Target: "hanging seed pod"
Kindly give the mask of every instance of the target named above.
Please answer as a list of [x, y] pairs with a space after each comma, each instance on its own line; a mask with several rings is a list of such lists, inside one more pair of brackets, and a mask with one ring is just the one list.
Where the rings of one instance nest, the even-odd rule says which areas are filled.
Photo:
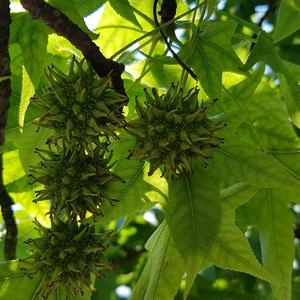
[[81, 143], [84, 147], [88, 147], [87, 152], [91, 149], [91, 141], [99, 146], [99, 137], [103, 136], [108, 139], [110, 136], [116, 138], [115, 130], [124, 123], [124, 118], [122, 114], [123, 107], [127, 102], [127, 97], [117, 93], [109, 86], [109, 77], [101, 78], [96, 74], [90, 66], [86, 66], [83, 61], [78, 61], [74, 56], [71, 61], [69, 73], [66, 75], [54, 66], [48, 68], [45, 72], [49, 82], [49, 86], [44, 89], [44, 94], [32, 98], [30, 102], [46, 111], [45, 115], [33, 121], [36, 125], [54, 129], [55, 133], [51, 140], [55, 141], [62, 138], [67, 140], [70, 144], [75, 143]]
[[194, 159], [202, 161], [202, 165], [206, 167], [211, 156], [211, 152], [223, 143], [223, 139], [214, 135], [215, 131], [224, 128], [225, 124], [217, 124], [207, 118], [207, 114], [208, 108], [214, 104], [215, 100], [199, 105], [198, 98], [198, 88], [192, 88], [185, 96], [182, 89], [177, 85], [172, 84], [166, 93], [160, 96], [155, 88], [152, 89], [153, 98], [145, 89], [145, 106], [141, 105], [136, 98], [136, 110], [139, 117], [126, 125], [126, 129], [129, 134], [135, 137], [136, 141], [135, 147], [130, 152], [129, 157], [136, 155], [142, 159], [146, 159], [150, 164], [150, 169], [148, 175], [151, 176], [158, 168], [162, 167], [163, 176], [167, 178], [169, 177], [176, 178], [181, 175], [188, 176], [192, 175], [192, 167]]
[[25, 259], [20, 261], [21, 270], [32, 279], [37, 272], [43, 277], [38, 292], [45, 300], [56, 287], [63, 287], [75, 296], [79, 294], [83, 295], [85, 291], [94, 290], [92, 279], [93, 276], [101, 277], [108, 271], [112, 269], [112, 263], [107, 260], [104, 253], [109, 241], [112, 237], [112, 232], [101, 233], [94, 233], [90, 225], [78, 225], [77, 222], [63, 221], [58, 218], [52, 221], [51, 228], [43, 227], [36, 219], [35, 222], [39, 230], [41, 237], [25, 241], [29, 248], [30, 256]]
[[43, 160], [39, 166], [33, 166], [30, 175], [31, 183], [40, 183], [45, 187], [36, 191], [36, 198], [34, 202], [46, 200], [51, 200], [50, 215], [59, 215], [64, 211], [69, 218], [74, 219], [78, 216], [83, 220], [89, 211], [95, 217], [102, 214], [101, 207], [102, 203], [108, 201], [111, 205], [118, 200], [112, 198], [105, 192], [107, 183], [113, 181], [122, 180], [117, 175], [110, 171], [113, 165], [109, 163], [112, 158], [112, 152], [107, 155], [108, 151], [95, 147], [90, 155], [79, 145], [72, 148], [62, 147], [57, 146], [57, 152], [47, 150], [37, 149], [36, 151]]

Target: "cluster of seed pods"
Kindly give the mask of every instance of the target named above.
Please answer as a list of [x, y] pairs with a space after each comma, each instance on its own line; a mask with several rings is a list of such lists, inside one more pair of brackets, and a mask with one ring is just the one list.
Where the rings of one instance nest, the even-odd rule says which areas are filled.
[[39, 292], [46, 300], [54, 289], [63, 286], [66, 291], [74, 296], [82, 294], [87, 290], [93, 290], [93, 278], [103, 275], [105, 271], [110, 270], [113, 265], [105, 258], [104, 251], [111, 238], [111, 232], [102, 234], [95, 233], [92, 226], [84, 223], [84, 219], [90, 215], [95, 217], [103, 214], [101, 208], [104, 202], [112, 204], [119, 200], [111, 198], [106, 192], [107, 183], [114, 181], [121, 181], [120, 177], [112, 172], [112, 152], [107, 149], [111, 138], [117, 138], [116, 130], [124, 126], [123, 107], [127, 102], [127, 98], [115, 92], [109, 85], [109, 78], [100, 78], [88, 64], [73, 57], [71, 60], [69, 72], [65, 74], [54, 66], [47, 69], [46, 73], [49, 84], [43, 91], [42, 95], [37, 95], [32, 98], [32, 103], [43, 110], [44, 114], [33, 122], [38, 126], [49, 128], [53, 134], [46, 141], [46, 147], [35, 151], [41, 159], [40, 165], [32, 166], [29, 174], [31, 183], [39, 184], [34, 202], [43, 201], [50, 201], [50, 209], [49, 214], [52, 227], [47, 228], [35, 221], [41, 237], [25, 241], [29, 247], [30, 256], [21, 261], [23, 271], [31, 277], [38, 272], [43, 277]]
[[177, 85], [172, 84], [166, 93], [160, 96], [155, 88], [152, 89], [152, 97], [145, 88], [145, 106], [141, 105], [136, 98], [137, 119], [126, 123], [122, 113], [127, 101], [126, 97], [115, 92], [109, 85], [109, 78], [99, 78], [89, 65], [72, 57], [68, 74], [64, 73], [54, 66], [50, 67], [46, 72], [49, 84], [44, 90], [42, 95], [38, 95], [32, 98], [32, 103], [44, 111], [44, 115], [33, 122], [38, 126], [52, 129], [52, 135], [46, 140], [47, 148], [35, 150], [41, 159], [40, 164], [31, 168], [30, 177], [32, 183], [38, 183], [40, 188], [36, 190], [35, 202], [49, 200], [51, 227], [47, 228], [35, 221], [40, 238], [26, 240], [31, 255], [22, 261], [22, 270], [32, 278], [37, 272], [43, 275], [39, 293], [46, 299], [55, 288], [63, 286], [71, 296], [82, 294], [87, 290], [93, 290], [93, 277], [103, 276], [104, 272], [111, 269], [112, 265], [105, 257], [104, 252], [111, 237], [111, 232], [101, 234], [95, 233], [92, 226], [83, 223], [87, 215], [98, 216], [103, 214], [101, 208], [104, 202], [112, 204], [117, 201], [106, 192], [106, 187], [109, 182], [122, 180], [119, 176], [112, 172], [112, 152], [107, 149], [111, 138], [117, 138], [116, 130], [122, 126], [135, 138], [136, 144], [129, 154], [129, 158], [135, 155], [150, 163], [149, 177], [160, 167], [163, 177], [175, 179], [181, 176], [189, 176], [193, 174], [193, 161], [200, 160], [205, 168], [212, 156], [212, 151], [218, 147], [224, 140], [213, 133], [226, 125], [220, 123], [216, 123], [208, 118], [207, 113], [210, 106], [214, 105], [215, 101], [198, 104], [198, 88], [191, 89], [187, 94]]

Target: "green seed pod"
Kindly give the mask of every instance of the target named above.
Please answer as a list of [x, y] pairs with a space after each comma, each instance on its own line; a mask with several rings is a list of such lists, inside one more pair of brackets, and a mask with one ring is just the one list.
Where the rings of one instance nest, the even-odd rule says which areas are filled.
[[120, 178], [109, 170], [114, 165], [109, 163], [112, 158], [112, 154], [97, 147], [93, 149], [92, 153], [87, 153], [84, 148], [79, 146], [71, 148], [57, 146], [56, 154], [46, 150], [36, 150], [43, 159], [43, 163], [35, 168], [34, 166], [31, 171], [30, 176], [32, 183], [36, 182], [44, 185], [44, 188], [36, 191], [36, 201], [51, 200], [51, 204], [50, 215], [59, 215], [64, 211], [69, 217], [76, 219], [78, 215], [83, 220], [88, 212], [92, 213], [95, 218], [98, 215], [102, 215], [101, 207], [102, 203], [106, 201], [112, 203], [116, 200], [107, 195], [105, 191], [107, 183], [113, 181], [120, 181]]
[[38, 228], [42, 228], [39, 238], [30, 239], [25, 242], [29, 248], [30, 256], [20, 262], [21, 270], [23, 272], [31, 278], [36, 274], [39, 273], [43, 279], [39, 287], [38, 293], [40, 293], [45, 300], [55, 288], [60, 287], [70, 291], [76, 296], [79, 290], [83, 293], [84, 291], [93, 289], [93, 285], [92, 276], [102, 276], [108, 271], [112, 269], [112, 265], [105, 257], [105, 250], [112, 236], [111, 232], [107, 232], [103, 234], [94, 233], [90, 225], [78, 225], [77, 222], [63, 221], [59, 218], [52, 219], [51, 228], [46, 228], [36, 221], [35, 222]]
[[200, 160], [202, 165], [206, 167], [211, 156], [210, 154], [214, 149], [219, 148], [219, 144], [224, 140], [215, 136], [214, 132], [224, 127], [224, 124], [217, 124], [207, 118], [207, 110], [216, 102], [215, 100], [199, 105], [198, 98], [199, 91], [197, 87], [189, 90], [186, 95], [178, 85], [172, 84], [166, 93], [160, 96], [158, 92], [154, 87], [152, 90], [153, 97], [145, 89], [145, 97], [146, 101], [144, 107], [136, 98], [136, 108], [139, 118], [132, 121], [127, 124], [126, 129], [129, 134], [135, 137], [136, 141], [135, 147], [130, 152], [129, 157], [136, 155], [150, 163], [150, 168], [149, 175], [152, 175], [158, 168], [162, 168], [163, 176], [168, 177], [177, 178], [182, 175], [187, 176], [192, 175], [193, 163], [194, 160]]
[[122, 114], [123, 106], [127, 103], [128, 99], [124, 96], [117, 93], [109, 87], [109, 77], [101, 78], [83, 61], [79, 61], [73, 56], [70, 65], [69, 74], [65, 74], [57, 68], [53, 66], [49, 68], [45, 71], [50, 85], [44, 89], [44, 94], [38, 96], [34, 96], [31, 100], [33, 104], [45, 110], [47, 114], [33, 122], [39, 126], [54, 129], [55, 133], [51, 140], [54, 144], [59, 139], [64, 139], [71, 143], [79, 143], [85, 147], [91, 148], [85, 150], [90, 152], [93, 147], [92, 143], [99, 145], [99, 136], [116, 137], [114, 131], [119, 127], [124, 124], [124, 118]]

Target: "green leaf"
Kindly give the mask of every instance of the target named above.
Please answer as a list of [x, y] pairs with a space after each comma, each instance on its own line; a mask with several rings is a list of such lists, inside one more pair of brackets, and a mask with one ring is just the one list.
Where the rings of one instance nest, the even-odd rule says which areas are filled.
[[109, 2], [111, 6], [115, 11], [118, 14], [123, 18], [124, 18], [129, 21], [133, 24], [137, 26], [138, 28], [142, 29], [142, 28], [133, 12], [133, 10], [128, 0], [121, 0], [123, 1], [115, 0], [109, 0]]
[[[285, 166], [289, 173], [299, 180], [300, 180], [300, 148], [294, 148], [278, 149], [274, 149], [270, 150], [273, 156], [274, 157], [284, 166]], [[289, 199], [288, 201], [296, 201], [298, 197], [294, 200]]]
[[[18, 261], [14, 261], [7, 263], [1, 263], [0, 274], [0, 299], [12, 299], [19, 300], [30, 299], [34, 299], [38, 287], [40, 282], [40, 278], [36, 277], [31, 280], [23, 275], [18, 269]], [[22, 293], [16, 293], [16, 291], [22, 286]]]
[[251, 142], [265, 148], [278, 148], [292, 147], [298, 144], [298, 138], [293, 128], [286, 108], [282, 102], [282, 97], [279, 92], [279, 88], [271, 88], [269, 83], [261, 83], [257, 89], [254, 95], [246, 100], [244, 105], [247, 109], [247, 116], [243, 126], [240, 127], [237, 133], [243, 140]]
[[29, 123], [24, 126], [22, 131], [19, 130], [19, 128], [13, 128], [6, 131], [6, 137], [7, 141], [11, 142], [18, 147], [20, 153], [20, 157], [23, 167], [26, 172], [29, 170], [30, 165], [33, 165], [39, 163], [40, 159], [38, 155], [34, 154], [35, 148], [41, 148], [46, 147], [46, 142], [47, 138], [51, 135], [52, 131], [48, 129], [42, 128], [37, 132], [37, 126]]
[[22, 128], [24, 125], [25, 114], [28, 107], [30, 98], [34, 92], [34, 88], [38, 87], [43, 70], [47, 54], [48, 33], [49, 31], [47, 27], [40, 21], [33, 21], [29, 15], [21, 13], [23, 14], [16, 14], [12, 19], [12, 30], [11, 28], [12, 35], [9, 43], [18, 43], [22, 51], [24, 66], [23, 70], [22, 91], [19, 113], [19, 124]]
[[287, 37], [296, 31], [300, 28], [300, 1], [298, 0], [281, 0], [279, 9], [277, 17], [275, 29], [273, 34], [273, 38], [275, 42], [276, 43]]
[[99, 36], [96, 34], [89, 30], [84, 21], [82, 16], [79, 11], [76, 5], [78, 5], [75, 0], [62, 1], [58, 0], [50, 0], [47, 2], [59, 10], [63, 13], [74, 23], [82, 30], [86, 33], [88, 34], [91, 39], [95, 39]]
[[295, 300], [299, 299], [300, 295], [300, 276], [295, 276], [293, 279], [293, 298], [291, 299]]
[[[248, 72], [246, 78], [238, 83], [233, 85], [227, 88], [223, 85], [224, 94], [223, 99], [211, 108], [212, 113], [221, 113], [229, 116], [220, 121], [224, 122], [228, 125], [229, 129], [225, 128], [220, 132], [224, 137], [224, 132], [227, 133], [226, 131], [236, 131], [237, 127], [246, 119], [247, 114], [248, 106], [247, 106], [249, 99], [253, 98], [253, 95], [259, 84], [261, 80], [264, 73], [265, 66], [262, 64], [256, 69], [251, 72]], [[233, 127], [233, 130], [230, 130], [230, 127]], [[211, 117], [215, 119], [215, 116]], [[216, 121], [218, 120], [216, 117]]]
[[[36, 300], [44, 300], [38, 293], [39, 288], [41, 281], [41, 277], [39, 274], [35, 275], [33, 279], [30, 279], [22, 274], [18, 267], [18, 261], [11, 261], [7, 263], [1, 263], [0, 268], [0, 299], [29, 300], [29, 299]], [[50, 294], [48, 300], [57, 300], [66, 299], [66, 292], [64, 288], [58, 288]], [[84, 296], [77, 295], [75, 296], [71, 296], [70, 300], [89, 300], [91, 295], [85, 293]]]
[[218, 188], [218, 178], [211, 168], [205, 169], [198, 162], [193, 175], [189, 177], [184, 177], [173, 181], [169, 181], [169, 197], [166, 209], [166, 220], [172, 236], [177, 248], [186, 262], [186, 269], [188, 273], [197, 273], [203, 262], [204, 258], [207, 254], [218, 233], [220, 224], [221, 214], [221, 207], [220, 196]]
[[184, 271], [184, 261], [177, 250], [171, 237], [170, 232], [165, 222], [164, 221], [151, 237], [152, 242], [148, 244], [148, 251], [150, 251], [148, 259], [143, 271], [138, 281], [131, 299], [136, 300], [144, 299], [145, 300], [158, 300], [173, 299], [180, 284]]
[[284, 64], [284, 65], [293, 78], [297, 80], [298, 82], [300, 78], [300, 65], [295, 63], [291, 63], [291, 62], [286, 60], [282, 60]]
[[275, 72], [281, 73], [285, 76], [280, 75], [280, 79], [281, 83], [282, 93], [285, 99], [288, 111], [295, 125], [300, 128], [300, 88], [297, 82], [290, 72], [286, 65], [280, 57], [276, 51], [272, 40], [270, 36], [263, 32], [260, 33], [256, 44], [253, 50], [247, 60], [242, 70], [249, 70], [255, 63], [260, 62], [264, 62], [270, 65]]
[[[242, 64], [234, 51], [230, 42], [233, 33], [236, 27], [236, 23], [233, 21], [224, 21], [222, 22], [213, 22], [208, 24], [203, 33], [199, 34], [197, 38], [193, 43], [195, 44], [195, 53], [193, 54], [192, 67], [195, 71], [205, 91], [210, 98], [222, 98], [222, 73], [225, 71], [240, 72], [238, 68]], [[191, 46], [189, 43], [184, 46], [182, 57], [189, 57], [189, 53], [191, 52]]]
[[216, 115], [209, 117], [209, 119], [217, 123], [221, 122], [227, 125], [226, 127], [222, 129], [223, 130], [218, 133], [218, 137], [219, 136], [226, 139], [228, 137], [230, 138], [237, 130], [246, 117], [245, 114], [245, 110], [243, 109], [233, 109], [225, 112], [220, 113]]
[[19, 111], [19, 123], [20, 127], [23, 127], [24, 125], [25, 115], [28, 107], [30, 103], [30, 98], [34, 95], [35, 91], [35, 87], [27, 73], [26, 69], [23, 67], [22, 89], [21, 99]]
[[267, 281], [271, 281], [275, 279], [267, 273], [268, 272], [260, 265], [255, 256], [250, 246], [248, 241], [244, 235], [234, 224], [234, 220], [233, 215], [229, 212], [223, 214], [220, 229], [218, 236], [216, 240], [211, 247], [209, 255], [207, 261], [220, 267], [223, 268], [241, 272], [244, 272]]
[[149, 166], [148, 164], [137, 159], [133, 159], [128, 160], [127, 157], [130, 149], [132, 149], [135, 140], [128, 135], [126, 134], [120, 136], [120, 140], [113, 142], [111, 148], [114, 152], [114, 157], [117, 161], [113, 171], [120, 176], [126, 183], [114, 182], [108, 185], [106, 192], [112, 197], [121, 201], [114, 206], [112, 206], [106, 203], [103, 206], [104, 217], [97, 218], [96, 221], [103, 222], [107, 222], [127, 215], [136, 213], [142, 210], [147, 210], [157, 202], [164, 205], [167, 193], [167, 184], [165, 180], [159, 176], [162, 175], [157, 171], [151, 178], [147, 175]]
[[222, 147], [214, 154], [214, 158], [212, 162], [223, 178], [230, 178], [238, 181], [242, 181], [256, 186], [265, 187], [271, 187], [288, 190], [299, 191], [300, 187], [300, 181], [297, 180], [287, 172], [285, 167], [283, 167], [280, 163], [270, 156], [264, 153], [259, 149], [247, 143], [241, 141], [232, 135], [231, 139], [227, 139]]
[[[142, 36], [144, 31], [141, 30], [135, 26], [133, 26], [131, 22], [118, 15], [112, 7], [108, 1], [104, 6], [104, 10], [98, 25], [98, 29], [101, 34], [97, 40], [97, 43], [105, 45], [106, 46], [101, 48], [102, 53], [107, 57], [111, 56], [121, 49], [126, 45], [134, 41], [139, 37]], [[151, 3], [143, 1], [143, 2], [136, 3], [135, 7], [141, 11], [141, 7], [147, 6], [147, 12], [143, 11], [143, 13], [151, 13]], [[149, 25], [146, 21], [142, 20], [140, 22], [145, 30], [153, 30], [153, 27]], [[112, 26], [112, 17], [115, 23]], [[121, 26], [122, 30], [119, 30]]]
[[251, 209], [252, 215], [255, 211], [255, 223], [252, 225], [256, 225], [260, 234], [260, 238], [263, 264], [268, 271], [276, 278], [280, 279], [280, 283], [275, 283], [271, 285], [276, 299], [281, 300], [287, 300], [291, 299], [291, 277], [292, 273], [294, 256], [295, 252], [294, 247], [294, 226], [292, 216], [288, 209], [286, 204], [274, 189], [265, 189], [256, 194], [256, 195], [249, 203], [249, 209]]
[[221, 194], [222, 206], [225, 210], [234, 210], [249, 200], [256, 194], [259, 189], [257, 186], [252, 186], [246, 183], [240, 182], [221, 190]]
[[5, 144], [2, 146], [0, 146], [0, 153], [3, 153], [11, 151], [16, 149], [16, 148], [12, 142], [5, 141]]
[[286, 71], [285, 76], [279, 75], [281, 85], [280, 86], [283, 97], [286, 103], [287, 108], [293, 122], [299, 129], [300, 127], [300, 88], [297, 82], [294, 78], [290, 73]]
[[[16, 255], [19, 258], [25, 258], [28, 254], [28, 248], [24, 241], [30, 238], [33, 238], [38, 237], [38, 233], [34, 228], [34, 224], [29, 214], [26, 216], [27, 220], [22, 218], [24, 218], [24, 212], [21, 212], [17, 211], [19, 212], [14, 212], [14, 216], [18, 219], [18, 239]], [[4, 239], [0, 239], [0, 261], [5, 261], [4, 254]]]
[[272, 69], [276, 72], [281, 72], [283, 67], [283, 64], [279, 56], [275, 50], [275, 46], [274, 46], [272, 38], [267, 34], [265, 32], [261, 32], [258, 37], [257, 41], [246, 62], [243, 67], [242, 70], [248, 71], [255, 63], [260, 62], [264, 62], [272, 67]]
[[208, 1], [207, 2], [207, 10], [208, 16], [211, 16], [214, 12], [217, 6], [219, 1], [217, 0], [210, 0]]
[[37, 88], [42, 74], [46, 57], [48, 36], [49, 30], [44, 23], [38, 20], [34, 20], [27, 14], [22, 13], [13, 15], [12, 22], [11, 34], [10, 43], [18, 43], [22, 50], [24, 65], [29, 76], [33, 84]]
[[80, 13], [82, 17], [86, 16], [92, 13], [103, 5], [107, 0], [74, 0], [76, 7], [79, 13]]
[[[263, 77], [265, 69], [265, 65], [264, 64], [260, 64], [258, 68], [248, 73], [246, 78], [238, 84], [234, 85], [229, 89], [230, 93], [231, 94], [226, 96], [232, 98], [235, 98], [233, 99], [238, 105], [238, 107], [244, 106], [246, 104], [248, 100], [252, 98], [254, 93]], [[224, 97], [224, 102], [226, 99], [226, 97]]]
[[9, 51], [11, 62], [10, 60], [11, 74], [11, 87], [10, 106], [8, 112], [8, 117], [6, 127], [6, 129], [19, 126], [19, 116], [20, 102], [21, 94], [22, 80], [23, 62], [23, 58], [22, 51], [19, 44], [15, 43], [9, 45]]
[[[42, 201], [33, 206], [32, 201], [35, 197], [33, 187], [28, 184], [27, 174], [25, 173], [20, 159], [19, 150], [12, 150], [3, 154], [3, 180], [7, 190], [15, 203], [20, 204], [23, 210], [14, 213], [18, 213], [18, 223], [29, 218], [31, 221], [33, 217], [38, 217], [40, 221], [47, 223], [49, 219], [45, 214], [49, 211], [49, 201]], [[26, 158], [30, 161], [29, 157]], [[35, 155], [31, 155], [30, 158], [33, 156]]]
[[[252, 288], [252, 281], [256, 280], [248, 277], [251, 276], [237, 276], [238, 280], [231, 280], [227, 278], [221, 277], [218, 273], [215, 281], [206, 279], [202, 274], [197, 276], [195, 283], [190, 293], [189, 292], [188, 300], [197, 300], [201, 299], [210, 300], [214, 300], [218, 299], [225, 300], [266, 300], [266, 295], [260, 295], [261, 291], [257, 291]], [[218, 286], [218, 282], [219, 283], [225, 286]], [[247, 288], [249, 284], [250, 288]]]

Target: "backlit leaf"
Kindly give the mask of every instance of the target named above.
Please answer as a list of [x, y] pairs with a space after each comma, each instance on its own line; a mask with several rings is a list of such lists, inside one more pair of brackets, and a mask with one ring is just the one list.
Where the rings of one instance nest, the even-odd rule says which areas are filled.
[[277, 43], [286, 37], [290, 35], [300, 28], [300, 1], [298, 0], [281, 0], [277, 18], [276, 23], [275, 30], [273, 34], [274, 41]]
[[216, 175], [211, 168], [205, 169], [198, 163], [193, 176], [189, 177], [184, 177], [173, 181], [169, 181], [169, 196], [166, 208], [166, 219], [173, 239], [177, 248], [184, 259], [186, 264], [186, 271], [193, 274], [198, 271], [203, 262], [203, 258], [207, 255], [212, 244], [216, 238], [219, 230], [221, 215], [221, 208], [220, 195], [217, 188], [218, 182]]

